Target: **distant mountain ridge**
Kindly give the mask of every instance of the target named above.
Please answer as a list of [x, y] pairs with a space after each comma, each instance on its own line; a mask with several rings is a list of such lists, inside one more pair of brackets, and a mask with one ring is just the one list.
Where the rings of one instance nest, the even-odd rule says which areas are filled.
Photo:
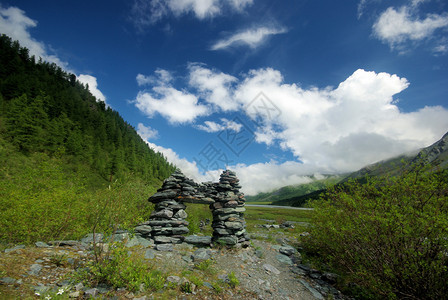
[[[339, 181], [333, 184], [343, 184], [352, 178], [362, 182], [366, 176], [374, 177], [388, 174], [393, 176], [401, 174], [405, 169], [410, 168], [416, 165], [429, 165], [434, 169], [448, 169], [448, 131], [440, 140], [429, 146], [413, 153], [408, 153], [372, 164], [352, 173], [347, 176], [343, 176]], [[275, 200], [270, 204], [274, 205], [296, 206], [297, 207], [305, 205], [308, 201], [312, 200], [319, 199], [320, 195], [326, 191], [329, 186], [313, 190], [308, 193], [291, 197], [284, 197], [283, 199]], [[269, 195], [264, 195], [264, 198], [268, 199], [273, 197]], [[274, 193], [281, 190], [281, 188], [273, 192]], [[258, 195], [252, 196], [256, 199]]]

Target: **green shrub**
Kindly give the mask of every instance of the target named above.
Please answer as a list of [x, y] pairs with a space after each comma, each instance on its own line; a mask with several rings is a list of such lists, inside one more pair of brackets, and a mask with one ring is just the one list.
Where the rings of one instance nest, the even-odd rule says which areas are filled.
[[86, 268], [80, 270], [75, 277], [75, 281], [82, 281], [90, 285], [95, 285], [99, 283], [105, 283], [116, 288], [123, 287], [134, 292], [139, 291], [142, 285], [147, 289], [156, 291], [162, 289], [166, 280], [166, 275], [158, 270], [152, 269], [149, 265], [144, 262], [143, 258], [134, 256], [128, 254], [128, 249], [121, 243], [113, 243], [110, 252], [102, 253], [101, 259], [89, 261]]
[[229, 281], [229, 286], [233, 288], [234, 288], [239, 285], [240, 282], [239, 281], [235, 275], [233, 271], [228, 275]]
[[364, 185], [353, 180], [343, 187], [331, 189], [324, 198], [314, 203], [313, 225], [310, 236], [304, 241], [307, 250], [317, 255], [322, 261], [342, 276], [343, 283], [354, 282], [361, 298], [378, 298], [445, 299], [448, 294], [448, 179], [447, 172], [427, 173], [420, 171], [413, 171], [398, 177], [386, 177], [375, 179], [368, 179]]

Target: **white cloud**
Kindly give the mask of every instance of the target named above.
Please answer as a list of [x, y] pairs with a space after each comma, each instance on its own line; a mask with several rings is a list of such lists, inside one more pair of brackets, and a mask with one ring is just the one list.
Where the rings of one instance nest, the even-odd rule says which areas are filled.
[[211, 48], [211, 50], [220, 50], [235, 46], [245, 45], [251, 48], [256, 48], [266, 41], [267, 38], [272, 35], [281, 34], [287, 32], [286, 28], [270, 27], [261, 26], [256, 28], [255, 28], [236, 33], [224, 39], [217, 41]]
[[[215, 87], [234, 106], [226, 112], [238, 109], [246, 113], [249, 118], [256, 119], [258, 126], [255, 131], [255, 141], [269, 145], [278, 145], [285, 151], [291, 151], [297, 159], [305, 163], [299, 167], [329, 172], [347, 172], [356, 170], [368, 164], [429, 145], [441, 137], [448, 127], [448, 109], [439, 106], [422, 108], [416, 111], [407, 113], [401, 112], [394, 97], [409, 86], [409, 81], [394, 74], [380, 73], [359, 69], [341, 83], [335, 88], [321, 88], [313, 87], [305, 89], [293, 83], [285, 83], [281, 72], [271, 68], [252, 70], [238, 79], [217, 71], [212, 71], [202, 66], [189, 67], [189, 85], [182, 92], [166, 84], [160, 84], [152, 88], [161, 97], [157, 99], [151, 94], [142, 92], [137, 96], [136, 105], [150, 117], [157, 112], [168, 119], [172, 123], [182, 123], [193, 122], [197, 116], [209, 115], [214, 111], [221, 111], [221, 104], [211, 101], [211, 94], [204, 95], [205, 87], [211, 90]], [[209, 121], [194, 127], [209, 132], [215, 132], [234, 126], [226, 118], [220, 121]], [[197, 96], [187, 89], [197, 90], [199, 95], [209, 99], [210, 108], [200, 104]]]
[[390, 7], [381, 14], [373, 26], [374, 35], [392, 48], [402, 50], [406, 46], [406, 42], [416, 42], [433, 37], [438, 29], [448, 28], [448, 13], [436, 14], [427, 14], [425, 18], [419, 18], [418, 13], [418, 5], [424, 1], [414, 0], [410, 6], [403, 6], [397, 9]]
[[235, 92], [235, 98], [247, 106], [261, 90], [279, 110], [280, 114], [273, 118], [266, 114], [259, 113], [263, 125], [257, 129], [257, 141], [270, 145], [275, 137], [283, 149], [291, 151], [296, 157], [304, 162], [304, 166], [309, 166], [330, 171], [353, 171], [371, 163], [421, 147], [427, 146], [438, 139], [448, 129], [448, 111], [442, 107], [426, 107], [411, 113], [402, 113], [396, 105], [393, 96], [409, 86], [407, 79], [385, 73], [368, 72], [361, 69], [356, 71], [336, 88], [317, 89], [317, 88], [303, 89], [294, 84], [283, 83], [283, 78], [280, 72], [272, 69], [251, 70]]
[[248, 195], [254, 195], [261, 192], [268, 192], [283, 186], [309, 183], [313, 181], [308, 174], [313, 174], [313, 170], [309, 169], [299, 162], [289, 161], [281, 164], [271, 161], [272, 162], [258, 163], [250, 165], [240, 164], [230, 167], [231, 170], [235, 171], [240, 181], [242, 188], [242, 192]]
[[145, 126], [144, 124], [140, 123], [138, 123], [137, 132], [142, 138], [145, 142], [146, 141], [153, 139], [157, 139], [159, 135], [157, 130], [152, 128], [149, 126]]
[[230, 5], [234, 8], [239, 11], [242, 11], [244, 8], [253, 4], [253, 0], [231, 0], [230, 3]]
[[[133, 101], [138, 109], [151, 118], [157, 113], [161, 115], [171, 123], [191, 123], [198, 117], [208, 115], [210, 112], [208, 107], [199, 103], [196, 96], [186, 91], [181, 91], [176, 89], [171, 86], [170, 82], [172, 78], [171, 74], [165, 70], [160, 69], [155, 72], [158, 76], [155, 80], [157, 84], [152, 87], [152, 92], [146, 91], [140, 91], [134, 101]], [[137, 83], [149, 83], [143, 75], [139, 74], [137, 78]]]
[[88, 84], [89, 90], [92, 94], [94, 96], [99, 100], [105, 102], [106, 102], [106, 98], [104, 95], [98, 88], [97, 78], [93, 76], [90, 75], [80, 74], [77, 78], [78, 81], [84, 84]]
[[56, 64], [62, 68], [68, 71], [68, 63], [61, 60], [54, 54], [48, 53], [47, 46], [43, 43], [38, 41], [31, 37], [30, 31], [28, 30], [37, 26], [37, 21], [33, 20], [27, 16], [24, 11], [16, 7], [3, 8], [0, 4], [0, 32], [9, 36], [14, 40], [18, 40], [22, 47], [25, 47], [29, 49], [31, 55], [33, 55], [37, 58], [41, 57], [45, 61]]
[[160, 86], [152, 88], [156, 95], [157, 94], [159, 98], [157, 98], [150, 93], [146, 92], [139, 92], [134, 102], [137, 108], [151, 118], [157, 113], [161, 115], [171, 123], [189, 123], [194, 121], [197, 117], [201, 116], [208, 115], [209, 111], [207, 107], [198, 103], [197, 97], [186, 92], [177, 90], [173, 87]]
[[253, 0], [180, 0], [135, 0], [131, 12], [131, 19], [139, 30], [142, 30], [146, 27], [158, 22], [167, 16], [171, 14], [177, 17], [187, 14], [193, 14], [197, 19], [202, 20], [208, 18], [213, 18], [222, 14], [226, 11], [237, 12], [242, 12], [247, 7], [253, 4]]
[[197, 88], [201, 96], [207, 101], [223, 111], [232, 111], [238, 109], [238, 104], [231, 98], [232, 88], [232, 83], [236, 82], [238, 78], [223, 73], [210, 70], [198, 64], [190, 64], [189, 69], [189, 84], [193, 87]]
[[206, 125], [196, 125], [195, 128], [204, 131], [211, 133], [220, 131], [225, 130], [232, 130], [236, 132], [240, 131], [242, 127], [242, 124], [240, 124], [234, 121], [223, 118], [221, 118], [221, 124], [211, 121], [205, 121], [204, 124]]

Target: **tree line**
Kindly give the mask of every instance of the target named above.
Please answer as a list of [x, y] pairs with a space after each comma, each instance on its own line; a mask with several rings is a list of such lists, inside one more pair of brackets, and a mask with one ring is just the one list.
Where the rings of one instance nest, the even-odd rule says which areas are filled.
[[86, 163], [106, 180], [110, 181], [131, 174], [147, 181], [159, 182], [170, 175], [176, 167], [169, 163], [163, 155], [148, 147], [132, 126], [123, 120], [119, 113], [106, 106], [104, 102], [97, 99], [89, 92], [88, 86], [77, 81], [75, 75], [64, 71], [61, 67], [30, 55], [29, 50], [7, 36], [3, 34], [0, 38], [0, 134], [20, 152], [26, 154], [42, 152], [55, 157], [67, 157], [73, 161]]

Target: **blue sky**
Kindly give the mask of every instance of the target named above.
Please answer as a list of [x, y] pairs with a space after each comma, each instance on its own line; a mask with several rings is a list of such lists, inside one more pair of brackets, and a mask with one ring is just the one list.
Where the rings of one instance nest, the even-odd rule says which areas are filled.
[[188, 175], [198, 180], [217, 180], [219, 169], [227, 167], [236, 170], [248, 195], [282, 186], [310, 181], [309, 176], [354, 171], [368, 164], [429, 145], [439, 139], [448, 129], [448, 2], [440, 0], [416, 0], [392, 1], [372, 0], [340, 1], [190, 0], [74, 1], [0, 1], [0, 31], [18, 40], [35, 55], [56, 63], [76, 75], [81, 82], [88, 83], [92, 93], [122, 115], [155, 150], [162, 152]]

